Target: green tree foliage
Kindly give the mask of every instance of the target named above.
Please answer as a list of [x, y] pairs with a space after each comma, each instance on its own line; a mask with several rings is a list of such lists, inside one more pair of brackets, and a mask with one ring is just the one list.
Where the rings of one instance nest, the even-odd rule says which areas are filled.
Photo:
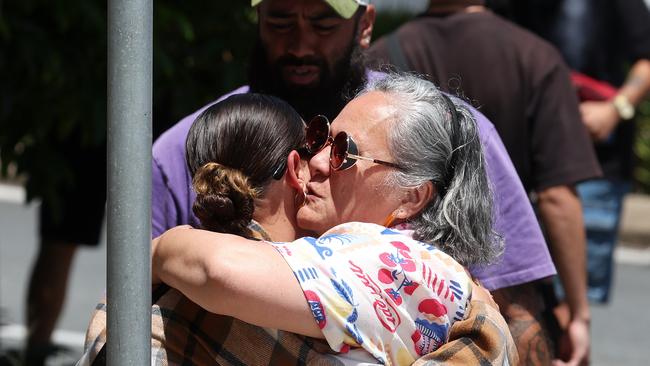
[[191, 112], [244, 83], [246, 79], [248, 56], [254, 43], [257, 28], [256, 21], [256, 11], [250, 7], [250, 1], [243, 0], [231, 1], [174, 1], [167, 0], [154, 2], [154, 135], [163, 131]]
[[55, 197], [58, 187], [74, 184], [74, 175], [59, 148], [65, 144], [77, 144], [84, 147], [100, 144], [105, 140], [105, 94], [106, 64], [104, 55], [106, 46], [105, 27], [105, 11], [93, 2], [73, 1], [43, 2], [45, 1], [0, 1], [0, 40], [1, 44], [0, 69], [0, 153], [3, 176], [7, 171], [7, 166], [11, 161], [16, 164], [19, 173], [28, 173], [27, 187], [29, 196]]
[[[62, 186], [74, 186], [76, 176], [83, 173], [72, 170], [63, 152], [63, 147], [78, 146], [82, 154], [84, 148], [104, 146], [106, 138], [106, 56], [107, 26], [105, 2], [78, 0], [44, 1], [34, 0], [0, 1], [0, 123], [0, 176], [7, 176], [9, 163], [15, 165], [18, 174], [25, 177], [29, 199], [39, 196], [55, 202]], [[181, 1], [159, 0], [154, 3], [154, 135], [159, 134], [185, 115], [241, 83], [245, 78], [247, 56], [252, 45], [256, 28], [254, 18], [255, 12], [247, 1]]]

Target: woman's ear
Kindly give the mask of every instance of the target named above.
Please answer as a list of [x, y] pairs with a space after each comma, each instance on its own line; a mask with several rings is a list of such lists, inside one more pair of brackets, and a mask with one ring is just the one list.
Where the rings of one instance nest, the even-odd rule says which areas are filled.
[[399, 221], [405, 221], [417, 215], [428, 205], [430, 201], [436, 197], [437, 193], [437, 189], [432, 182], [429, 181], [415, 188], [410, 188], [406, 191], [406, 195], [402, 200], [402, 202], [395, 215], [395, 219]]
[[301, 159], [301, 158], [297, 151], [293, 150], [295, 151], [291, 151], [287, 159], [287, 170], [285, 174], [285, 180], [287, 184], [295, 190], [301, 193], [305, 191], [305, 187], [309, 179], [308, 175], [307, 162]]

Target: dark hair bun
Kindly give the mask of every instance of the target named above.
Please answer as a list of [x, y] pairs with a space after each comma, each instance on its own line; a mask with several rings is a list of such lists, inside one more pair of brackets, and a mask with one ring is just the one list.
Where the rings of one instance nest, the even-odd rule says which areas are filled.
[[250, 232], [248, 226], [252, 219], [254, 208], [254, 201], [258, 193], [249, 183], [248, 178], [240, 171], [212, 162], [204, 165], [194, 174], [193, 186], [198, 196], [193, 205], [193, 212], [200, 221], [203, 228], [207, 230], [249, 236]]

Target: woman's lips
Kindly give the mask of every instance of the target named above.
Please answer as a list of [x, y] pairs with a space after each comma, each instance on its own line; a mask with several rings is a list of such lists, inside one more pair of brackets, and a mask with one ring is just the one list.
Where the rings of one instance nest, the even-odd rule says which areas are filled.
[[318, 194], [314, 191], [314, 185], [313, 183], [309, 183], [306, 185], [307, 191], [307, 196], [322, 197], [322, 195]]

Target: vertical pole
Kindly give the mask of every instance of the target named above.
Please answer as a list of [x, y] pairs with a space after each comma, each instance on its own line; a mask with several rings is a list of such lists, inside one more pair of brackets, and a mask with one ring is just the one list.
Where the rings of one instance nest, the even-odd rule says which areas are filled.
[[150, 250], [151, 234], [151, 209], [152, 71], [153, 7], [152, 0], [108, 0], [108, 156], [107, 283], [107, 365], [149, 365], [151, 358], [150, 344], [151, 320], [150, 312], [151, 306]]

